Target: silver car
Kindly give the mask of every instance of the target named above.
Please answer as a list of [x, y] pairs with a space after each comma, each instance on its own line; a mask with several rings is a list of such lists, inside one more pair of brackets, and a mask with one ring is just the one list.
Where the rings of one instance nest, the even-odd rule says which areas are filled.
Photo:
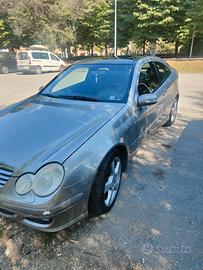
[[127, 168], [128, 159], [138, 148], [141, 142], [150, 131], [156, 127], [173, 125], [176, 117], [179, 96], [178, 89], [178, 73], [164, 61], [156, 57], [144, 57], [133, 60], [122, 59], [90, 60], [78, 63], [70, 67], [56, 77], [36, 95], [0, 111], [0, 212], [2, 216], [15, 219], [32, 228], [49, 232], [58, 231], [82, 219], [89, 214], [98, 215], [109, 212], [116, 200], [121, 183], [122, 174]]

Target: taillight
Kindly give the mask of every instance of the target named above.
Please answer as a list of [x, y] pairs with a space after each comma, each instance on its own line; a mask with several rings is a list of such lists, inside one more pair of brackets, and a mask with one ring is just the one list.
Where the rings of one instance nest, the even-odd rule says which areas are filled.
[[28, 61], [31, 66], [31, 59], [32, 58], [28, 57]]

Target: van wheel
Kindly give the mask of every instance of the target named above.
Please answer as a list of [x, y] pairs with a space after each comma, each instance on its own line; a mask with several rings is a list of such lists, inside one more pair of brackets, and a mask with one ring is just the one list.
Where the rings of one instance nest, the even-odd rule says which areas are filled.
[[35, 71], [35, 75], [36, 74], [38, 75], [42, 73], [42, 68], [39, 66], [37, 66]]
[[9, 72], [9, 70], [7, 66], [2, 66], [1, 71], [3, 74], [8, 74]]
[[92, 189], [90, 196], [89, 201], [88, 209], [90, 214], [96, 216], [109, 212], [113, 206], [116, 200], [119, 190], [121, 182], [122, 174], [122, 157], [119, 151], [115, 150], [116, 151], [111, 152], [103, 162], [96, 176]]
[[62, 65], [61, 67], [60, 65], [59, 71], [61, 74], [64, 70], [66, 68]]

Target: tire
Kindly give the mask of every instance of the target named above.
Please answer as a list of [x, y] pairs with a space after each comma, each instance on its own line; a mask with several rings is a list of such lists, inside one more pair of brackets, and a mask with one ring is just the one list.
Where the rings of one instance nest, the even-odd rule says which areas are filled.
[[102, 163], [99, 169], [94, 182], [90, 196], [89, 201], [88, 209], [90, 214], [94, 216], [101, 215], [110, 211], [114, 204], [116, 200], [117, 196], [119, 192], [122, 175], [123, 161], [122, 157], [119, 151], [115, 150], [108, 155]]
[[61, 74], [64, 70], [66, 68], [62, 65], [61, 67], [60, 65], [59, 71]]
[[2, 66], [1, 71], [3, 74], [8, 74], [9, 72], [9, 70], [7, 66]]
[[40, 75], [42, 72], [42, 68], [39, 66], [37, 66], [35, 70], [35, 74]]
[[172, 105], [172, 107], [171, 112], [170, 112], [168, 121], [162, 126], [165, 127], [172, 126], [174, 123], [176, 119], [178, 106], [178, 98], [177, 96]]

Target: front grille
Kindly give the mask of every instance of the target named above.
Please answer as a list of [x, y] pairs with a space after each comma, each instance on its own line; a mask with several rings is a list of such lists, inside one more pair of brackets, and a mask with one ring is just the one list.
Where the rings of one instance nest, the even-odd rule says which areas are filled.
[[3, 187], [8, 181], [11, 177], [13, 173], [13, 171], [11, 169], [5, 168], [0, 167], [0, 189], [3, 188]]

